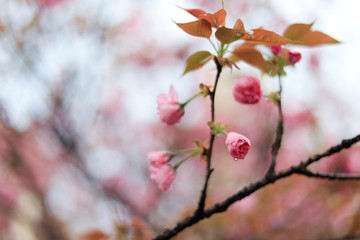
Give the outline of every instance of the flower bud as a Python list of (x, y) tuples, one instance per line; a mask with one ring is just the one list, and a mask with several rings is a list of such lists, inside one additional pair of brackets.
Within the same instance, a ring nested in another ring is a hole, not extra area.
[(251, 146), (250, 140), (244, 136), (240, 134), (234, 132), (230, 132), (227, 136), (225, 143), (231, 156), (236, 160), (240, 159), (244, 159), (248, 152)]
[(147, 156), (150, 161), (151, 165), (155, 167), (160, 167), (160, 166), (165, 164), (169, 161), (170, 157), (170, 156), (169, 152), (165, 151), (158, 151), (154, 152), (149, 152)]
[(175, 178), (175, 173), (173, 168), (168, 164), (164, 164), (159, 167), (157, 167), (151, 166), (150, 169), (151, 173), (150, 177), (153, 182), (156, 183), (156, 184), (161, 191), (165, 191), (168, 190)]
[(167, 125), (172, 125), (180, 122), (181, 119), (184, 114), (184, 110), (178, 102), (178, 98), (177, 93), (171, 85), (168, 95), (167, 93), (160, 94), (157, 98), (157, 107), (159, 115), (161, 121)]
[(288, 61), (292, 64), (294, 64), (300, 61), (302, 56), (301, 57), (301, 53), (297, 52), (293, 52), (289, 51), (288, 54)]

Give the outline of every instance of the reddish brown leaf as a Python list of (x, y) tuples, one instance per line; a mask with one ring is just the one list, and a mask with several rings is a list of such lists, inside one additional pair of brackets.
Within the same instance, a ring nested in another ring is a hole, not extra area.
[(212, 34), (211, 25), (205, 20), (201, 19), (193, 22), (183, 23), (176, 23), (182, 30), (189, 34), (193, 36), (210, 38), (211, 34)]
[(241, 38), (243, 35), (239, 29), (232, 29), (224, 27), (219, 27), (221, 28), (218, 28), (215, 34), (216, 38), (222, 43), (224, 44), (228, 44)]
[(330, 36), (318, 31), (312, 31), (311, 28), (313, 24), (313, 23), (309, 24), (293, 24), (289, 26), (286, 30), (283, 35), (285, 37), (294, 41), (296, 41), (296, 44), (301, 45), (314, 46), (324, 44), (335, 44), (340, 43), (340, 42)]
[(183, 9), (186, 11), (197, 18), (198, 18), (202, 15), (206, 14), (206, 12), (200, 9)]
[(207, 21), (211, 24), (211, 27), (217, 28), (223, 26), (225, 26), (225, 19), (227, 14), (225, 10), (224, 9), (220, 9), (220, 10), (213, 14), (209, 13), (208, 13), (204, 15), (200, 15), (199, 19), (203, 19)]
[(246, 34), (245, 30), (244, 25), (241, 19), (237, 19), (236, 23), (235, 23), (233, 28), (236, 29), (240, 30), (240, 33), (244, 35)]
[(242, 45), (234, 50), (230, 58), (232, 60), (236, 62), (237, 61), (243, 61), (259, 69), (264, 72), (266, 72), (266, 63), (261, 53), (257, 50), (250, 44), (242, 44)]
[(241, 39), (249, 41), (254, 42), (257, 44), (259, 44), (271, 46), (276, 46), (288, 44), (294, 44), (295, 42), (289, 39), (279, 35), (271, 31), (266, 30), (262, 29), (253, 29), (253, 34), (245, 34), (245, 36)]
[(213, 58), (213, 56), (210, 52), (206, 51), (199, 51), (192, 55), (187, 59), (186, 66), (183, 74), (185, 74), (189, 72), (197, 69), (200, 68)]
[(93, 230), (85, 234), (80, 237), (81, 240), (106, 240), (110, 238), (110, 236), (99, 230)]

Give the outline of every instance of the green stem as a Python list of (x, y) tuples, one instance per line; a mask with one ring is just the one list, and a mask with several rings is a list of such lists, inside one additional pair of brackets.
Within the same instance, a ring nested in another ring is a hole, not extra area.
[(181, 108), (183, 108), (190, 102), (197, 97), (202, 96), (202, 92), (199, 92), (193, 96), (185, 102), (181, 104), (180, 103)]
[(186, 157), (177, 164), (174, 166), (174, 170), (176, 171), (179, 166), (183, 163), (190, 158), (194, 157), (201, 153), (201, 150), (200, 149), (196, 149), (192, 151), (194, 151), (194, 152)]
[(173, 158), (186, 153), (193, 152), (199, 149), (197, 148), (192, 148), (188, 149), (185, 149), (177, 152), (173, 154), (172, 154), (171, 158)]

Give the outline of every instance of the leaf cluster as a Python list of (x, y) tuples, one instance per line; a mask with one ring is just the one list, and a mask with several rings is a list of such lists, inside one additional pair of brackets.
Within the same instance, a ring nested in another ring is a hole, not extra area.
[[(195, 53), (188, 58), (186, 62), (186, 66), (183, 74), (193, 71), (202, 67), (208, 62), (213, 59), (223, 66), (234, 67), (238, 68), (235, 62), (242, 61), (250, 65), (257, 68), (264, 73), (271, 73), (273, 62), (264, 59), (263, 53), (256, 49), (256, 45), (275, 46), (291, 45), (314, 46), (325, 44), (336, 44), (341, 42), (320, 31), (314, 31), (311, 29), (314, 23), (306, 24), (296, 23), (289, 26), (282, 35), (276, 33), (262, 28), (251, 29), (251, 31), (246, 31), (242, 20), (239, 18), (231, 29), (225, 26), (227, 13), (224, 8), (214, 13), (208, 13), (200, 9), (183, 9), (198, 19), (196, 21), (185, 23), (176, 23), (182, 30), (190, 35), (197, 37), (203, 37), (209, 39), (215, 49), (217, 54), (216, 56), (207, 51), (200, 51)], [(242, 40), (241, 44), (231, 51), (230, 57), (224, 57), (230, 45), (230, 44)], [(216, 47), (210, 40), (214, 28), (215, 30), (215, 36), (218, 42)]]

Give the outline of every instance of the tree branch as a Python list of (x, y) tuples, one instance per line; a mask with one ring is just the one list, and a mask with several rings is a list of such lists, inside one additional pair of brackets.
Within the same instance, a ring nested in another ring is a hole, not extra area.
[(305, 167), (319, 160), (324, 157), (329, 156), (342, 150), (350, 147), (354, 144), (360, 141), (360, 134), (350, 139), (345, 139), (339, 144), (328, 149), (322, 153), (317, 154), (310, 158), (298, 164), (280, 172), (270, 175), (266, 175), (262, 178), (257, 181), (250, 184), (244, 187), (240, 190), (234, 194), (230, 196), (224, 200), (215, 204), (204, 210), (202, 214), (194, 214), (178, 222), (174, 227), (167, 229), (161, 233), (156, 237), (152, 240), (164, 240), (169, 239), (179, 233), (186, 228), (189, 227), (205, 218), (208, 218), (214, 214), (226, 211), (230, 205), (246, 197), (268, 185), (275, 182), (280, 179), (288, 177), (294, 174), (303, 174), (304, 171), (306, 171)]
[(325, 173), (315, 172), (307, 170), (304, 170), (297, 173), (300, 174), (310, 177), (317, 178), (321, 178), (331, 180), (360, 180), (360, 175), (358, 174), (354, 174), (336, 173)]
[(281, 145), (283, 133), (283, 122), (282, 103), (282, 84), (281, 77), (282, 76), (278, 75), (279, 81), (279, 97), (276, 102), (278, 109), (278, 121), (275, 140), (272, 146), (272, 153), (271, 162), (268, 170), (266, 174), (266, 176), (270, 176), (274, 174), (275, 172), (276, 159)]
[[(211, 159), (213, 146), (215, 138), (215, 134), (212, 134), (210, 131), (210, 136), (209, 147), (206, 152), (206, 174), (204, 183), (200, 198), (198, 204), (197, 210), (195, 211), (195, 215), (199, 215), (203, 214), (207, 193), (208, 183), (211, 175), (214, 169), (211, 168)], [(218, 83), (222, 68), (221, 64), (218, 61), (216, 57), (214, 60), (217, 68), (217, 72), (215, 80), (213, 89), (210, 94), (211, 108), (211, 122), (215, 122), (215, 96)]]

